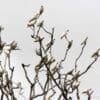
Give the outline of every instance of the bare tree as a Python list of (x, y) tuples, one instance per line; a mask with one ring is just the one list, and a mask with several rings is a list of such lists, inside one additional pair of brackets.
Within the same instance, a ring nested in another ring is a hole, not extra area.
[[(81, 85), (80, 78), (80, 77), (87, 73), (88, 71), (98, 59), (100, 55), (99, 54), (100, 49), (96, 49), (98, 50), (91, 56), (93, 59), (89, 65), (88, 64), (86, 68), (84, 71), (80, 71), (78, 67), (79, 67), (78, 62), (82, 55), (87, 44), (88, 36), (81, 44), (81, 50), (79, 55), (76, 55), (75, 64), (71, 70), (67, 71), (67, 70), (63, 72), (62, 69), (64, 69), (63, 63), (66, 61), (67, 56), (69, 52), (72, 48), (73, 44), (73, 40), (70, 40), (68, 37), (68, 30), (61, 36), (61, 40), (65, 39), (66, 44), (66, 48), (65, 53), (62, 59), (58, 62), (54, 56), (52, 50), (54, 46), (56, 39), (54, 38), (55, 28), (51, 28), (51, 32), (46, 29), (45, 27), (44, 20), (40, 21), (39, 20), (39, 19), (44, 11), (44, 9), (42, 5), (38, 13), (34, 15), (32, 19), (30, 19), (27, 25), (27, 27), (28, 27), (32, 30), (33, 34), (31, 34), (31, 37), (34, 42), (38, 47), (37, 49), (34, 49), (36, 54), (39, 59), (38, 63), (35, 65), (33, 65), (22, 63), (22, 67), (25, 74), (25, 77), (29, 85), (29, 99), (27, 100), (35, 100), (36, 98), (40, 98), (44, 100), (53, 100), (56, 94), (56, 100), (81, 100), (80, 83)], [(20, 94), (22, 90), (21, 82), (14, 84), (13, 80), (14, 70), (15, 67), (12, 67), (10, 63), (11, 63), (11, 53), (16, 50), (20, 50), (19, 49), (16, 42), (17, 41), (13, 41), (9, 44), (3, 41), (2, 42), (1, 33), (4, 28), (3, 29), (1, 25), (0, 28), (0, 57), (3, 52), (5, 54), (5, 58), (4, 63), (3, 65), (1, 60), (0, 63), (0, 100), (18, 100), (18, 96), (17, 98), (14, 90), (19, 89)], [(31, 66), (33, 66), (35, 71), (35, 76), (30, 79), (29, 74), (27, 70)], [(87, 95), (88, 99), (86, 100), (91, 100), (92, 93), (93, 93), (92, 89), (89, 89), (81, 93)], [(45, 36), (41, 35), (41, 29), (43, 33), (44, 32)], [(38, 92), (37, 89), (37, 85), (40, 90)], [(47, 39), (48, 37), (48, 41), (44, 41)], [(75, 95), (73, 98), (73, 94), (75, 94)], [(43, 80), (40, 79), (43, 78)]]
[[(23, 63), (22, 66), (25, 73), (25, 76), (30, 85), (30, 93), (29, 100), (32, 100), (39, 97), (42, 98), (44, 99), (42, 100), (52, 100), (55, 95), (59, 95), (56, 98), (56, 100), (75, 100), (73, 99), (75, 98), (78, 100), (80, 100), (81, 99), (80, 94), (79, 87), (80, 89), (80, 77), (87, 73), (88, 71), (97, 60), (99, 57), (99, 51), (100, 49), (96, 49), (98, 50), (91, 56), (93, 59), (89, 65), (88, 64), (86, 68), (84, 71), (80, 71), (78, 68), (78, 62), (81, 57), (83, 53), (87, 43), (88, 37), (81, 43), (81, 49), (80, 53), (75, 60), (75, 66), (69, 71), (63, 73), (63, 72), (60, 70), (64, 68), (63, 63), (64, 62), (66, 61), (67, 54), (68, 54), (73, 44), (73, 40), (69, 40), (68, 36), (67, 34), (69, 30), (66, 31), (64, 35), (61, 36), (61, 39), (65, 39), (66, 41), (66, 48), (64, 57), (58, 63), (56, 60), (53, 55), (52, 50), (53, 47), (55, 42), (54, 33), (54, 28), (51, 29), (51, 32), (46, 29), (44, 23), (44, 21), (40, 21), (39, 23), (39, 19), (44, 10), (43, 11), (43, 6), (42, 6), (39, 12), (30, 20), (29, 21), (27, 26), (32, 29), (33, 33), (31, 36), (32, 40), (38, 45), (38, 49), (35, 50), (37, 56), (40, 57), (39, 63), (37, 65), (33, 65), (35, 69), (35, 74), (34, 81), (31, 81), (29, 78), (27, 71), (27, 67), (29, 68), (30, 66)], [(91, 98), (91, 94), (94, 92), (90, 89), (82, 93), (85, 94), (88, 96), (88, 100), (92, 99)], [(41, 82), (42, 72), (43, 71), (44, 71), (46, 79), (42, 80), (44, 82)], [(38, 84), (39, 85), (41, 92), (42, 93), (37, 94), (37, 89), (36, 85)], [(41, 30), (44, 31), (45, 34), (49, 36), (46, 37), (41, 35)], [(49, 37), (49, 40), (45, 42), (44, 42), (47, 37)], [(76, 97), (73, 98), (72, 95), (75, 94), (76, 96)], [(40, 13), (41, 11), (42, 8), (42, 13)], [(59, 93), (58, 91), (59, 89)], [(90, 92), (91, 91), (93, 92)]]

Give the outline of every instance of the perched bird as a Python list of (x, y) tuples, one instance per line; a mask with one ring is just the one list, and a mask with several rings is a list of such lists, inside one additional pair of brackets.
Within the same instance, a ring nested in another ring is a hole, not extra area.
[(33, 15), (35, 16), (29, 20), (29, 23), (33, 21), (38, 19), (40, 15), (41, 14), (35, 14), (37, 15)]
[(99, 53), (100, 49), (99, 48), (96, 52), (95, 51), (91, 57), (93, 58), (94, 57), (95, 58), (99, 56), (100, 56)]
[(39, 12), (40, 16), (44, 11), (44, 7), (42, 5)]
[(72, 45), (73, 41), (72, 39), (70, 42), (69, 40), (68, 47), (66, 48), (70, 49)]
[(86, 45), (86, 44), (88, 37), (86, 37), (86, 39), (80, 44), (82, 45)]

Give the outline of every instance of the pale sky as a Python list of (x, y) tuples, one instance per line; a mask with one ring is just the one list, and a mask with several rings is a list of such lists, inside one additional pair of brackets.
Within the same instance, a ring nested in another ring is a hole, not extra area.
[[(17, 54), (15, 51), (16, 57), (14, 57), (14, 62), (13, 60), (12, 65), (18, 66), (18, 69), (16, 73), (18, 72), (19, 73), (16, 80), (18, 80), (23, 79), (24, 75), (22, 73), (21, 74), (22, 68), (20, 72), (21, 62), (29, 63), (33, 64), (32, 60), (35, 60), (32, 54), (33, 53), (32, 49), (33, 49), (32, 41), (30, 37), (31, 31), (31, 30), (27, 28), (27, 23), (30, 18), (38, 11), (41, 5), (43, 5), (45, 10), (42, 18), (40, 18), (45, 20), (45, 24), (48, 28), (50, 31), (51, 27), (55, 27), (55, 33), (57, 38), (59, 38), (63, 32), (67, 29), (70, 29), (69, 38), (74, 40), (74, 46), (72, 52), (75, 52), (71, 55), (75, 58), (75, 54), (78, 54), (80, 49), (80, 44), (83, 39), (87, 36), (89, 37), (87, 47), (84, 53), (84, 55), (81, 61), (80, 65), (85, 65), (93, 59), (90, 58), (92, 53), (98, 48), (100, 47), (100, 0), (0, 0), (0, 23), (5, 29), (2, 34), (4, 40), (11, 42), (12, 40), (16, 40), (18, 42), (19, 46), (22, 50), (17, 52)], [(100, 73), (100, 59), (99, 59), (92, 69), (82, 78), (86, 78), (83, 81), (83, 88), (90, 88), (92, 87), (94, 91), (93, 100), (99, 100), (100, 96), (100, 92), (99, 94), (100, 88), (100, 77), (99, 79)], [(61, 50), (57, 49), (55, 53), (58, 53), (59, 55), (63, 55), (62, 54)], [(59, 48), (59, 45), (56, 47)], [(69, 59), (71, 59), (70, 56)], [(69, 63), (71, 62), (70, 60)]]

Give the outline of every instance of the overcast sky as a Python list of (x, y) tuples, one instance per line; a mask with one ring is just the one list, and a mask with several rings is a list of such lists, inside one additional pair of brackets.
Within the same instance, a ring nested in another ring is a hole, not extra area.
[[(45, 20), (45, 24), (48, 28), (50, 31), (51, 27), (55, 27), (55, 31), (56, 37), (58, 37), (59, 38), (62, 32), (63, 33), (66, 29), (70, 29), (69, 38), (74, 40), (74, 48), (76, 48), (72, 51), (76, 53), (72, 54), (72, 56), (75, 57), (75, 54), (79, 52), (80, 48), (79, 46), (81, 42), (84, 38), (88, 36), (89, 38), (87, 47), (83, 57), (81, 61), (81, 66), (82, 64), (84, 65), (89, 64), (87, 63), (91, 61), (91, 55), (96, 49), (100, 47), (100, 0), (0, 0), (0, 23), (5, 29), (2, 35), (4, 40), (11, 42), (12, 40), (16, 40), (18, 42), (19, 46), (22, 50), (16, 53), (16, 57), (13, 58), (15, 59), (12, 63), (17, 65), (19, 63), (18, 71), (20, 71), (20, 64), (21, 62), (32, 63), (33, 58), (34, 59), (32, 55), (32, 41), (30, 38), (31, 31), (27, 27), (27, 23), (30, 18), (38, 11), (41, 5), (43, 5), (45, 9), (43, 16), (44, 17), (40, 18)], [(84, 84), (86, 84), (82, 86), (88, 88), (92, 87), (95, 93), (94, 94), (93, 100), (99, 100), (100, 96), (100, 77), (99, 79), (100, 73), (100, 58), (97, 63), (93, 66), (95, 67), (91, 69), (83, 81)], [(60, 50), (57, 49), (56, 51), (58, 51), (56, 53), (62, 54)], [(19, 73), (17, 77), (21, 76), (23, 77), (22, 73)], [(57, 47), (59, 48), (59, 44)]]

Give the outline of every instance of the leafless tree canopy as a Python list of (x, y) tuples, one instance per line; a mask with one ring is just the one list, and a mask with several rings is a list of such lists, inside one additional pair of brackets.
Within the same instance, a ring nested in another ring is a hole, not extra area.
[[(66, 61), (67, 55), (72, 48), (73, 44), (74, 41), (69, 39), (67, 34), (69, 30), (68, 30), (61, 36), (61, 40), (65, 39), (66, 45), (65, 55), (63, 56), (63, 60), (62, 58), (58, 63), (52, 52), (52, 48), (54, 47), (54, 42), (55, 44), (56, 39), (54, 38), (55, 28), (51, 28), (51, 31), (48, 31), (45, 26), (44, 20), (40, 21), (39, 20), (39, 19), (42, 15), (44, 11), (44, 9), (42, 5), (38, 13), (33, 16), (34, 17), (30, 19), (27, 25), (27, 27), (31, 29), (33, 33), (32, 32), (31, 37), (32, 41), (39, 47), (36, 49), (34, 49), (36, 54), (39, 59), (38, 63), (36, 65), (32, 65), (24, 63), (21, 64), (22, 67), (25, 74), (25, 77), (29, 85), (29, 95), (28, 100), (36, 100), (34, 99), (39, 98), (42, 100), (54, 100), (52, 99), (59, 100), (81, 100), (81, 98), (80, 94), (86, 95), (87, 96), (87, 100), (91, 100), (91, 98), (93, 91), (91, 88), (83, 91), (84, 92), (80, 93), (80, 86), (81, 82), (80, 81), (80, 77), (87, 73), (88, 71), (97, 60), (98, 59), (100, 55), (99, 54), (100, 49), (96, 49), (98, 50), (91, 56), (93, 59), (89, 65), (88, 64), (86, 68), (84, 71), (80, 71), (78, 68), (78, 62), (82, 55), (87, 44), (88, 36), (81, 44), (81, 50), (79, 55), (76, 55), (75, 64), (71, 70), (69, 71), (62, 72), (61, 70), (64, 68), (63, 63)], [(18, 96), (17, 98), (14, 90), (19, 89), (20, 95), (23, 88), (22, 87), (21, 82), (16, 83), (16, 85), (13, 81), (14, 69), (15, 68), (10, 65), (11, 62), (10, 59), (12, 51), (16, 50), (20, 50), (19, 49), (16, 42), (17, 41), (13, 41), (9, 44), (3, 41), (1, 35), (1, 33), (3, 30), (2, 26), (0, 26), (0, 54), (1, 56), (3, 52), (5, 55), (5, 60), (3, 65), (1, 60), (0, 63), (0, 100), (18, 100)], [(30, 78), (27, 69), (31, 67), (30, 66), (34, 67), (35, 72), (35, 76)], [(41, 35), (41, 30), (47, 35)], [(37, 85), (40, 90), (41, 91), (37, 91)], [(45, 42), (46, 38), (49, 38), (48, 41)], [(75, 94), (75, 96), (74, 97), (71, 95)], [(7, 68), (8, 66), (9, 70)], [(43, 80), (40, 79), (43, 78)], [(56, 99), (55, 97), (56, 94)]]

